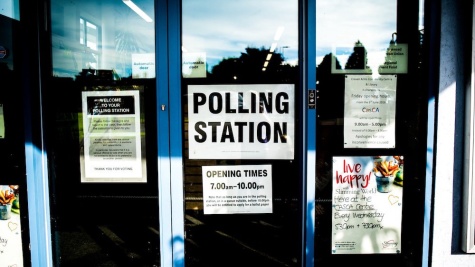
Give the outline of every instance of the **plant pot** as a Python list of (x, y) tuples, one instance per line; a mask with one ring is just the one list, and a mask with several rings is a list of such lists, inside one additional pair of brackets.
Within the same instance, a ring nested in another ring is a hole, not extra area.
[(391, 192), (392, 188), (393, 179), (395, 179), (391, 176), (387, 177), (383, 176), (376, 176), (377, 191), (381, 193), (386, 193)]
[(1, 204), (0, 205), (0, 220), (7, 220), (11, 218), (11, 209), (12, 205), (10, 204), (5, 204), (7, 205)]

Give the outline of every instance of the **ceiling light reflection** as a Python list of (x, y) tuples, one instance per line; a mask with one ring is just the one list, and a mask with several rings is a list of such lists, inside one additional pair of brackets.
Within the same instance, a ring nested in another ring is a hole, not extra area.
[(125, 4), (129, 7), (136, 13), (141, 17), (147, 22), (152, 22), (153, 20), (142, 10), (130, 0), (123, 0), (124, 4)]
[(276, 41), (280, 39), (283, 32), (285, 28), (286, 27), (281, 26), (279, 27), (278, 28), (275, 34), (274, 39)]

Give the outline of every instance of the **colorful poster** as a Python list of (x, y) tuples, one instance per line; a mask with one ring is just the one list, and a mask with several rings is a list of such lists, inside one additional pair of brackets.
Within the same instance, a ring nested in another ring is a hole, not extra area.
[(272, 169), (271, 165), (235, 165), (231, 166), (202, 166), (203, 192), (203, 198), (204, 214), (226, 214), (249, 213), (272, 213)]
[(395, 148), (395, 116), (397, 75), (385, 75), (374, 78), (370, 75), (345, 75), (345, 96), (344, 119), (344, 148)]
[(332, 230), (332, 254), (371, 254), (380, 253), (384, 254), (401, 253), (401, 234), (403, 191), (403, 156), (378, 156), (376, 157), (333, 157)]
[(17, 185), (0, 185), (0, 267), (8, 267), (12, 266), (19, 267), (23, 266), (23, 254), (22, 235), (20, 217), (19, 188)]
[(294, 84), (256, 84), (254, 85), (192, 85), (188, 86), (189, 154), (189, 159), (294, 159), (294, 153)]
[(81, 153), (81, 182), (146, 182), (146, 174), (144, 150), (143, 144), (144, 140), (141, 134), (139, 91), (134, 91), (90, 91), (82, 93), (84, 143)]

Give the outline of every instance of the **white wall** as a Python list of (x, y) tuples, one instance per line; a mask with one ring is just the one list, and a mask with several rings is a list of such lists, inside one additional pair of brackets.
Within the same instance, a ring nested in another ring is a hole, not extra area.
[(471, 61), (471, 54), (467, 54), (464, 50), (464, 39), (469, 38), (471, 45), (471, 25), (464, 24), (463, 15), (464, 11), (463, 0), (441, 0), (440, 47), (440, 60), (439, 71), (440, 77), (438, 85), (438, 100), (436, 104), (437, 114), (435, 131), (436, 135), (435, 144), (436, 149), (434, 165), (433, 217), (432, 240), (432, 250), (430, 260), (431, 266), (475, 266), (475, 254), (467, 254), (461, 250), (461, 242), (462, 238), (460, 228), (463, 220), (461, 211), (463, 200), (462, 192), (463, 172), (463, 115), (464, 109), (463, 104), (464, 98), (463, 93), (465, 86), (466, 64), (465, 60)]

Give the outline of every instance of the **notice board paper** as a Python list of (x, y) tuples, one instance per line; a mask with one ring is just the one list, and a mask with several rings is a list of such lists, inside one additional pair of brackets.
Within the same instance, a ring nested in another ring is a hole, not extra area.
[(401, 229), (403, 196), (401, 183), (394, 183), (396, 177), (402, 177), (402, 156), (380, 156), (374, 157), (363, 156), (361, 157), (333, 157), (332, 226), (332, 254), (348, 254), (401, 253)]
[(203, 198), (204, 214), (226, 214), (249, 213), (272, 213), (273, 202), (272, 193), (272, 169), (271, 165), (235, 165), (231, 166), (202, 166), (203, 190)]
[(345, 96), (344, 119), (344, 148), (395, 148), (395, 116), (397, 75), (385, 75), (374, 78), (370, 75), (345, 75)]

